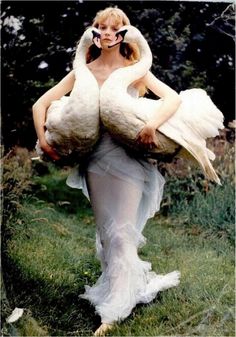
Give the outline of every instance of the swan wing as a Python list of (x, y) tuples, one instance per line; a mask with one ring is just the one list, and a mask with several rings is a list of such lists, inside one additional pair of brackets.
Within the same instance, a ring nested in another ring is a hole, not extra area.
[[(197, 88), (186, 90), (181, 92), (180, 95), (182, 102), (180, 106), (171, 118), (170, 118), (157, 129), (170, 139), (179, 144), (185, 149), (180, 151), (179, 156), (187, 157), (197, 162), (201, 167), (208, 178), (220, 184), (220, 181), (211, 163), (215, 158), (215, 154), (207, 148), (205, 139), (219, 135), (219, 130), (224, 128), (223, 122), (224, 118), (222, 113), (216, 106), (204, 90)], [(133, 109), (135, 116), (145, 122), (155, 118), (162, 103), (163, 99), (153, 100), (145, 98), (136, 99)]]
[(219, 129), (224, 128), (223, 121), (223, 115), (220, 111), (214, 104), (204, 90), (200, 89), (190, 89), (180, 93), (182, 100), (181, 106), (179, 108), (173, 116), (159, 127), (159, 130), (167, 136), (184, 147), (198, 162), (208, 178), (220, 184), (220, 181), (210, 161), (215, 159), (215, 156), (213, 152), (206, 147), (206, 138), (214, 137), (219, 134)]

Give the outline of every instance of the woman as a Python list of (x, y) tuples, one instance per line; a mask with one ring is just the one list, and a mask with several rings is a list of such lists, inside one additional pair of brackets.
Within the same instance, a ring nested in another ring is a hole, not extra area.
[[(108, 330), (112, 328), (113, 323), (126, 318), (137, 303), (147, 303), (155, 297), (158, 291), (178, 284), (179, 272), (170, 273), (163, 277), (151, 271), (151, 264), (140, 259), (137, 253), (137, 248), (146, 241), (141, 232), (147, 220), (159, 210), (164, 184), (164, 179), (153, 164), (142, 158), (135, 156), (113, 140), (112, 136), (103, 128), (102, 136), (95, 150), (87, 159), (82, 171), (70, 175), (66, 181), (69, 186), (83, 189), (84, 194), (89, 198), (94, 212), (97, 228), (96, 238), (97, 254), (100, 259), (102, 267), (102, 275), (93, 287), (86, 287), (86, 293), (80, 297), (88, 299), (95, 305), (97, 311), (101, 317), (101, 326), (96, 330), (95, 335), (103, 335)], [(116, 32), (124, 25), (129, 25), (130, 21), (122, 10), (110, 7), (97, 13), (92, 25), (101, 31), (101, 52), (94, 46), (90, 47), (87, 54), (87, 66), (94, 75), (100, 87), (114, 70), (132, 64), (138, 60), (138, 46), (125, 44), (107, 48), (116, 41)], [(143, 94), (147, 88), (163, 99), (163, 103), (155, 119), (147, 124), (141, 131), (137, 140), (147, 146), (152, 146), (158, 142), (154, 131), (177, 110), (180, 104), (180, 99), (177, 93), (149, 72), (144, 77), (131, 85), (129, 89), (131, 95)], [(58, 99), (72, 90), (75, 78), (73, 70), (56, 85), (39, 98), (33, 107), (33, 117), (38, 138), (42, 150), (54, 160), (58, 160), (59, 156), (53, 148), (46, 143), (44, 126), (46, 111), (52, 101)], [(159, 287), (160, 279), (163, 284)]]

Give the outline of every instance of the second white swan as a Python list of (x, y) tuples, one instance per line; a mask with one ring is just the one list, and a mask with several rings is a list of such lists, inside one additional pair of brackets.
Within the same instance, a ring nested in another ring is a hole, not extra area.
[[(138, 134), (147, 122), (152, 119), (158, 112), (158, 110), (162, 103), (162, 99), (155, 100), (144, 98), (137, 98), (130, 96), (127, 90), (129, 85), (146, 74), (151, 66), (152, 60), (152, 54), (147, 42), (139, 30), (132, 26), (128, 25), (121, 28), (117, 33), (117, 37), (121, 36), (119, 40), (127, 43), (134, 42), (138, 44), (141, 56), (139, 61), (133, 65), (118, 69), (112, 73), (103, 85), (100, 91), (100, 115), (103, 123), (113, 135), (123, 142), (139, 150), (143, 150), (136, 141)], [(206, 139), (218, 135), (220, 129), (224, 128), (223, 121), (224, 117), (220, 110), (218, 109), (204, 90), (198, 88), (194, 88), (180, 92), (182, 102), (176, 113), (159, 127), (157, 131), (160, 146), (147, 151), (151, 156), (155, 157), (157, 153), (175, 153), (178, 149), (178, 144), (183, 148), (179, 151), (178, 156), (186, 156), (198, 162), (206, 177), (220, 184), (220, 181), (210, 161), (215, 159), (215, 154), (206, 147)]]

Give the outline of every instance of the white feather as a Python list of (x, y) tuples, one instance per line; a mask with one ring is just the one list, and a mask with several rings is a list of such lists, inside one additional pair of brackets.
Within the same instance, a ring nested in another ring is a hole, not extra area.
[(15, 322), (23, 315), (24, 309), (20, 308), (17, 308), (17, 307), (12, 311), (11, 315), (6, 318), (6, 322), (9, 323), (11, 323)]

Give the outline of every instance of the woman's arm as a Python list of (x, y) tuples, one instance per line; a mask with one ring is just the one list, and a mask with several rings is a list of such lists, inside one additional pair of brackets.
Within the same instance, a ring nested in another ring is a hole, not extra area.
[(155, 132), (157, 128), (161, 125), (173, 115), (181, 104), (181, 99), (177, 93), (177, 92), (161, 81), (159, 80), (149, 71), (141, 80), (143, 84), (155, 94), (159, 97), (163, 99), (163, 102), (156, 115), (156, 118), (148, 122), (139, 134), (138, 140), (147, 145), (154, 145), (152, 144), (158, 145), (156, 136)]
[(56, 152), (46, 141), (45, 134), (45, 130), (44, 126), (46, 118), (46, 112), (52, 101), (59, 99), (64, 95), (71, 91), (73, 87), (75, 78), (73, 69), (69, 74), (64, 77), (60, 82), (50, 89), (43, 94), (35, 103), (32, 108), (33, 113), (33, 117), (35, 129), (38, 137), (40, 146), (43, 151), (47, 154), (54, 160), (58, 160), (60, 157)]

